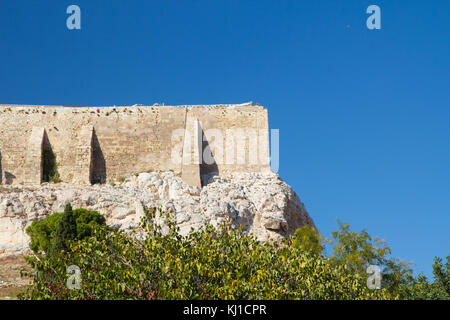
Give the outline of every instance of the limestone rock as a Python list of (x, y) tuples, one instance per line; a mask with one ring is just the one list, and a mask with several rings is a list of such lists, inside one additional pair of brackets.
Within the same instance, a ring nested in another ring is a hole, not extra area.
[(24, 188), (16, 186), (4, 186), (0, 198), (0, 252), (11, 252), (27, 249), (28, 237), (24, 231), (34, 220), (41, 220), (53, 212), (63, 211), (66, 203), (70, 202), (74, 208), (84, 208), (97, 211), (104, 215), (108, 224), (126, 230), (136, 228), (145, 213), (145, 209), (159, 208), (173, 214), (182, 234), (186, 235), (193, 229), (197, 229), (208, 223), (217, 226), (227, 219), (231, 220), (234, 226), (241, 225), (244, 231), (254, 235), (261, 240), (275, 239), (279, 240), (290, 235), (298, 228), (305, 224), (314, 224), (296, 193), (274, 173), (235, 173), (227, 175), (211, 177), (208, 184), (202, 188), (189, 186), (172, 172), (151, 172), (129, 177), (114, 186), (107, 184), (103, 185), (83, 186), (64, 183), (43, 185)]

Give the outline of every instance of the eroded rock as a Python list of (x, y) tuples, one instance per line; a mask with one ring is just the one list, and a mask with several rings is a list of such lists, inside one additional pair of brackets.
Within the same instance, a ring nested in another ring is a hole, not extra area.
[(84, 208), (98, 211), (105, 216), (107, 223), (126, 230), (136, 228), (144, 214), (144, 208), (159, 208), (172, 212), (182, 234), (187, 235), (192, 228), (197, 229), (208, 223), (217, 226), (227, 219), (231, 220), (233, 224), (242, 226), (243, 230), (254, 235), (261, 240), (273, 239), (278, 240), (291, 234), (298, 228), (305, 224), (314, 224), (296, 193), (274, 173), (263, 174), (255, 173), (236, 173), (211, 178), (208, 184), (201, 189), (188, 186), (177, 176), (170, 172), (152, 172), (130, 177), (114, 186), (107, 185), (82, 186), (64, 183), (22, 188), (15, 186), (3, 186), (12, 191), (0, 193), (0, 252), (9, 252), (27, 249), (29, 239), (25, 232), (26, 227), (36, 220), (41, 220), (53, 212), (63, 211), (66, 202), (71, 202), (73, 208)]

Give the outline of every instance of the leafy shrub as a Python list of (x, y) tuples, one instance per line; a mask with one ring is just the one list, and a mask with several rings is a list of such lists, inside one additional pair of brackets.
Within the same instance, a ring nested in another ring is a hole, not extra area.
[[(395, 258), (389, 258), (390, 250), (383, 241), (373, 238), (364, 230), (360, 233), (352, 232), (345, 223), (333, 236), (334, 245), (329, 256), (325, 255), (322, 243), (331, 241), (321, 237), (317, 230), (307, 227), (300, 228), (294, 236), (281, 242), (261, 242), (226, 223), (218, 228), (206, 226), (183, 237), (179, 233), (172, 216), (165, 216), (166, 229), (155, 223), (158, 211), (148, 212), (138, 233), (107, 229), (103, 217), (96, 212), (78, 208), (72, 212), (76, 222), (77, 238), (67, 241), (65, 250), (53, 250), (51, 255), (37, 256), (26, 258), (36, 272), (27, 275), (33, 277), (33, 284), (19, 297), (23, 299), (449, 299), (450, 256), (445, 264), (437, 257), (433, 266), (434, 281), (430, 282), (422, 274), (415, 278), (408, 266)], [(56, 230), (62, 220), (63, 213), (55, 213), (39, 223), (34, 223), (27, 232), (32, 235), (32, 246), (35, 251), (52, 249)], [(371, 290), (367, 288), (367, 275), (364, 270), (368, 264), (376, 264), (383, 268), (382, 290)], [(81, 289), (70, 290), (67, 285), (67, 267), (77, 265), (81, 271)]]
[(412, 270), (407, 262), (406, 264), (398, 258), (390, 257), (391, 251), (384, 240), (370, 236), (366, 230), (359, 232), (352, 232), (348, 224), (343, 224), (338, 221), (339, 227), (338, 231), (332, 233), (332, 239), (326, 239), (322, 237), (316, 229), (309, 226), (304, 226), (296, 231), (295, 236), (294, 245), (306, 251), (316, 254), (323, 252), (325, 248), (322, 243), (328, 243), (332, 245), (332, 249), (329, 258), (330, 264), (337, 266), (342, 265), (346, 266), (350, 272), (360, 275), (360, 279), (364, 280), (367, 276), (367, 268), (371, 265), (375, 265), (380, 267), (382, 276), (381, 281), (381, 286), (389, 291), (394, 296), (398, 298), (402, 298), (401, 288), (412, 285)]
[[(60, 223), (62, 220), (64, 213), (55, 213), (40, 221), (35, 221), (26, 229), (26, 233), (30, 236), (30, 247), (36, 254), (42, 251), (48, 254), (55, 246), (57, 236), (58, 229), (61, 235), (63, 230), (59, 228)], [(73, 220), (70, 218), (71, 223), (75, 225), (76, 231), (75, 239), (81, 240), (92, 235), (93, 230), (96, 226), (105, 225), (105, 219), (101, 214), (96, 211), (91, 211), (82, 208), (73, 210), (71, 210), (73, 215)], [(66, 221), (66, 227), (68, 221)]]
[(432, 264), (434, 281), (428, 281), (427, 277), (421, 274), (415, 278), (411, 277), (409, 285), (406, 286), (402, 285), (400, 289), (404, 298), (406, 299), (423, 300), (450, 300), (450, 254), (446, 258), (446, 263), (444, 264), (441, 258), (435, 257), (433, 265)]
[(75, 217), (70, 203), (67, 203), (64, 212), (57, 227), (55, 235), (54, 245), (54, 249), (58, 251), (64, 250), (68, 251), (67, 242), (70, 240), (75, 240), (77, 237), (77, 225)]
[(29, 246), (36, 254), (40, 251), (49, 252), (54, 245), (54, 240), (57, 227), (60, 221), (63, 214), (62, 212), (58, 213), (55, 213), (51, 215), (40, 221), (35, 221), (26, 229), (26, 233), (30, 236), (30, 241)]
[[(29, 260), (36, 271), (33, 284), (21, 297), (25, 299), (379, 299), (391, 297), (385, 289), (377, 290), (369, 290), (365, 284), (366, 276), (351, 272), (345, 265), (330, 263), (329, 259), (321, 254), (313, 254), (293, 245), (293, 239), (287, 239), (281, 243), (273, 242), (261, 242), (237, 229), (233, 229), (229, 223), (217, 228), (206, 226), (184, 237), (179, 234), (175, 223), (170, 216), (166, 216), (167, 232), (154, 222), (158, 212), (154, 211), (142, 220), (142, 233), (109, 230), (103, 226), (94, 228), (91, 236), (79, 240), (69, 241), (69, 251), (57, 253), (57, 259), (35, 258)], [(81, 289), (69, 290), (66, 284), (68, 278), (67, 269), (71, 265), (76, 265), (81, 269)]]
[(331, 242), (333, 245), (333, 250), (329, 261), (334, 264), (346, 264), (352, 272), (360, 274), (366, 274), (366, 270), (369, 265), (375, 265), (380, 267), (382, 275), (381, 286), (386, 289), (398, 298), (403, 298), (399, 291), (400, 287), (410, 285), (410, 281), (412, 274), (412, 270), (409, 263), (406, 263), (399, 259), (391, 256), (391, 250), (385, 241), (376, 237), (371, 237), (365, 229), (358, 233), (351, 231), (348, 224), (342, 224), (339, 222), (339, 230), (332, 233), (333, 240)]
[(309, 225), (305, 225), (295, 231), (293, 245), (304, 251), (309, 252), (313, 254), (320, 254), (323, 252), (324, 248), (322, 244), (323, 240), (317, 229)]
[(43, 154), (43, 181), (57, 183), (61, 182), (61, 179), (58, 170), (58, 163), (56, 159), (56, 156), (52, 150), (48, 149), (44, 149)]

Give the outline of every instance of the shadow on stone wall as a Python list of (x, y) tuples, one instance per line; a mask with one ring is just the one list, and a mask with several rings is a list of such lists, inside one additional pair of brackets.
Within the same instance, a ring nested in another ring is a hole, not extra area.
[(106, 170), (106, 164), (103, 152), (102, 152), (100, 144), (94, 128), (92, 136), (92, 167), (91, 184), (96, 184), (100, 183), (101, 184), (106, 183), (106, 177), (107, 179)]
[(13, 184), (14, 179), (16, 179), (16, 176), (13, 174), (7, 171), (4, 172), (5, 180), (5, 184), (9, 184), (7, 185)]
[(200, 165), (200, 174), (202, 187), (205, 186), (211, 182), (213, 177), (219, 175), (219, 172), (217, 164), (213, 154), (212, 154), (209, 143), (206, 138), (203, 129), (199, 123), (202, 139), (203, 139), (202, 144), (202, 161)]
[(43, 164), (42, 171), (43, 169), (42, 176), (42, 182), (48, 182), (55, 178), (59, 179), (59, 175), (57, 171), (56, 155), (55, 155), (50, 142), (48, 138), (47, 133), (44, 131), (43, 143), (42, 148), (42, 158)]

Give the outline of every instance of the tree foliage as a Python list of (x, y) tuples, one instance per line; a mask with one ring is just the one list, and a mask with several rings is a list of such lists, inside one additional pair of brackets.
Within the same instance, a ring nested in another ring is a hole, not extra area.
[(382, 275), (382, 280), (381, 287), (386, 288), (395, 296), (401, 298), (399, 290), (402, 285), (408, 285), (412, 270), (409, 263), (406, 263), (399, 259), (391, 256), (391, 250), (385, 241), (377, 237), (371, 237), (365, 229), (358, 233), (351, 231), (348, 224), (343, 224), (339, 222), (339, 230), (332, 233), (332, 241), (333, 247), (330, 259), (333, 264), (343, 264), (347, 265), (351, 271), (359, 274), (366, 274), (367, 269), (371, 264), (380, 267)]
[(43, 252), (49, 255), (56, 246), (60, 249), (65, 246), (65, 241), (69, 239), (82, 239), (91, 235), (94, 227), (98, 225), (105, 225), (105, 218), (99, 213), (95, 211), (90, 211), (82, 208), (73, 210), (68, 205), (63, 213), (55, 213), (40, 221), (35, 221), (25, 230), (30, 237), (30, 248), (36, 253)]
[[(315, 228), (306, 226), (298, 230), (294, 236), (281, 242), (261, 242), (226, 223), (217, 228), (206, 226), (182, 237), (172, 216), (163, 214), (157, 210), (147, 213), (147, 217), (142, 220), (141, 229), (136, 231), (112, 230), (106, 227), (103, 217), (96, 212), (79, 209), (71, 211), (68, 206), (64, 213), (57, 213), (32, 226), (29, 232), (35, 252), (45, 251), (54, 246), (59, 235), (63, 239), (65, 247), (59, 247), (48, 254), (27, 258), (35, 272), (27, 275), (33, 277), (33, 284), (20, 297), (24, 299), (449, 299), (449, 256), (446, 265), (438, 257), (433, 265), (435, 281), (430, 283), (423, 275), (414, 278), (408, 264), (390, 256), (391, 251), (384, 241), (370, 236), (364, 229), (361, 233), (352, 232), (347, 224), (341, 224), (338, 231), (332, 234), (333, 240), (324, 239)], [(366, 267), (372, 264), (380, 266), (383, 272), (382, 289), (374, 290), (368, 289)], [(67, 281), (71, 275), (67, 273), (67, 267), (77, 265), (81, 271), (81, 289), (69, 289)], [(331, 254), (325, 255), (324, 242), (333, 243)], [(165, 218), (164, 227), (155, 221), (161, 221), (160, 214)], [(67, 222), (73, 226), (68, 229), (62, 228)], [(76, 236), (72, 233), (76, 224)], [(57, 231), (50, 232), (56, 225)]]
[(51, 149), (45, 148), (43, 151), (43, 181), (56, 183), (61, 182), (60, 176), (58, 170), (58, 163), (56, 159), (56, 155), (54, 153)]
[[(81, 240), (69, 241), (69, 252), (57, 254), (57, 259), (34, 259), (30, 261), (38, 273), (33, 275), (34, 283), (22, 297), (34, 299), (374, 299), (391, 298), (386, 290), (368, 290), (365, 281), (366, 276), (349, 272), (347, 266), (331, 264), (327, 258), (321, 254), (313, 254), (293, 245), (293, 239), (287, 239), (281, 243), (273, 242), (261, 242), (226, 223), (219, 228), (208, 226), (192, 232), (187, 236), (181, 236), (175, 223), (170, 216), (166, 217), (167, 232), (154, 222), (158, 212), (154, 211), (142, 222), (142, 231), (144, 235), (133, 232), (113, 231), (103, 227), (96, 228), (91, 236)], [(69, 290), (65, 283), (69, 276), (66, 272), (69, 265), (77, 265), (81, 270), (82, 287), (78, 290)]]
[(408, 263), (404, 262), (398, 258), (391, 256), (391, 250), (384, 240), (370, 236), (366, 230), (359, 232), (351, 231), (349, 225), (338, 222), (339, 226), (338, 231), (332, 233), (332, 240), (323, 238), (314, 227), (304, 226), (296, 231), (294, 245), (301, 249), (315, 254), (325, 252), (325, 247), (321, 244), (326, 242), (332, 244), (331, 254), (327, 256), (331, 264), (336, 266), (343, 265), (347, 267), (350, 272), (360, 275), (359, 279), (364, 280), (364, 276), (369, 265), (375, 265), (380, 267), (382, 276), (381, 287), (386, 289), (393, 298), (400, 299), (425, 300), (450, 299), (450, 256), (448, 256), (445, 266), (440, 258), (436, 257), (433, 266), (434, 281), (430, 282), (424, 275), (413, 276), (413, 271)]
[(324, 248), (323, 244), (324, 240), (316, 228), (309, 225), (305, 225), (295, 231), (293, 245), (303, 251), (308, 252), (312, 254), (320, 254), (323, 252)]
[(446, 258), (446, 264), (444, 265), (441, 258), (437, 257), (435, 259), (433, 266), (433, 273), (435, 277), (436, 280), (442, 289), (447, 295), (447, 297), (450, 297), (450, 256), (449, 254)]
[(76, 222), (71, 205), (67, 203), (64, 212), (59, 223), (58, 224), (55, 235), (54, 248), (55, 250), (59, 251), (63, 250), (67, 251), (68, 247), (67, 241), (71, 240), (75, 240), (77, 237), (77, 226)]
[(426, 276), (420, 274), (417, 278), (411, 277), (410, 282), (408, 286), (401, 286), (402, 293), (405, 299), (422, 300), (450, 300), (450, 256), (447, 256), (445, 265), (440, 257), (435, 257), (433, 265), (433, 281), (429, 281)]

